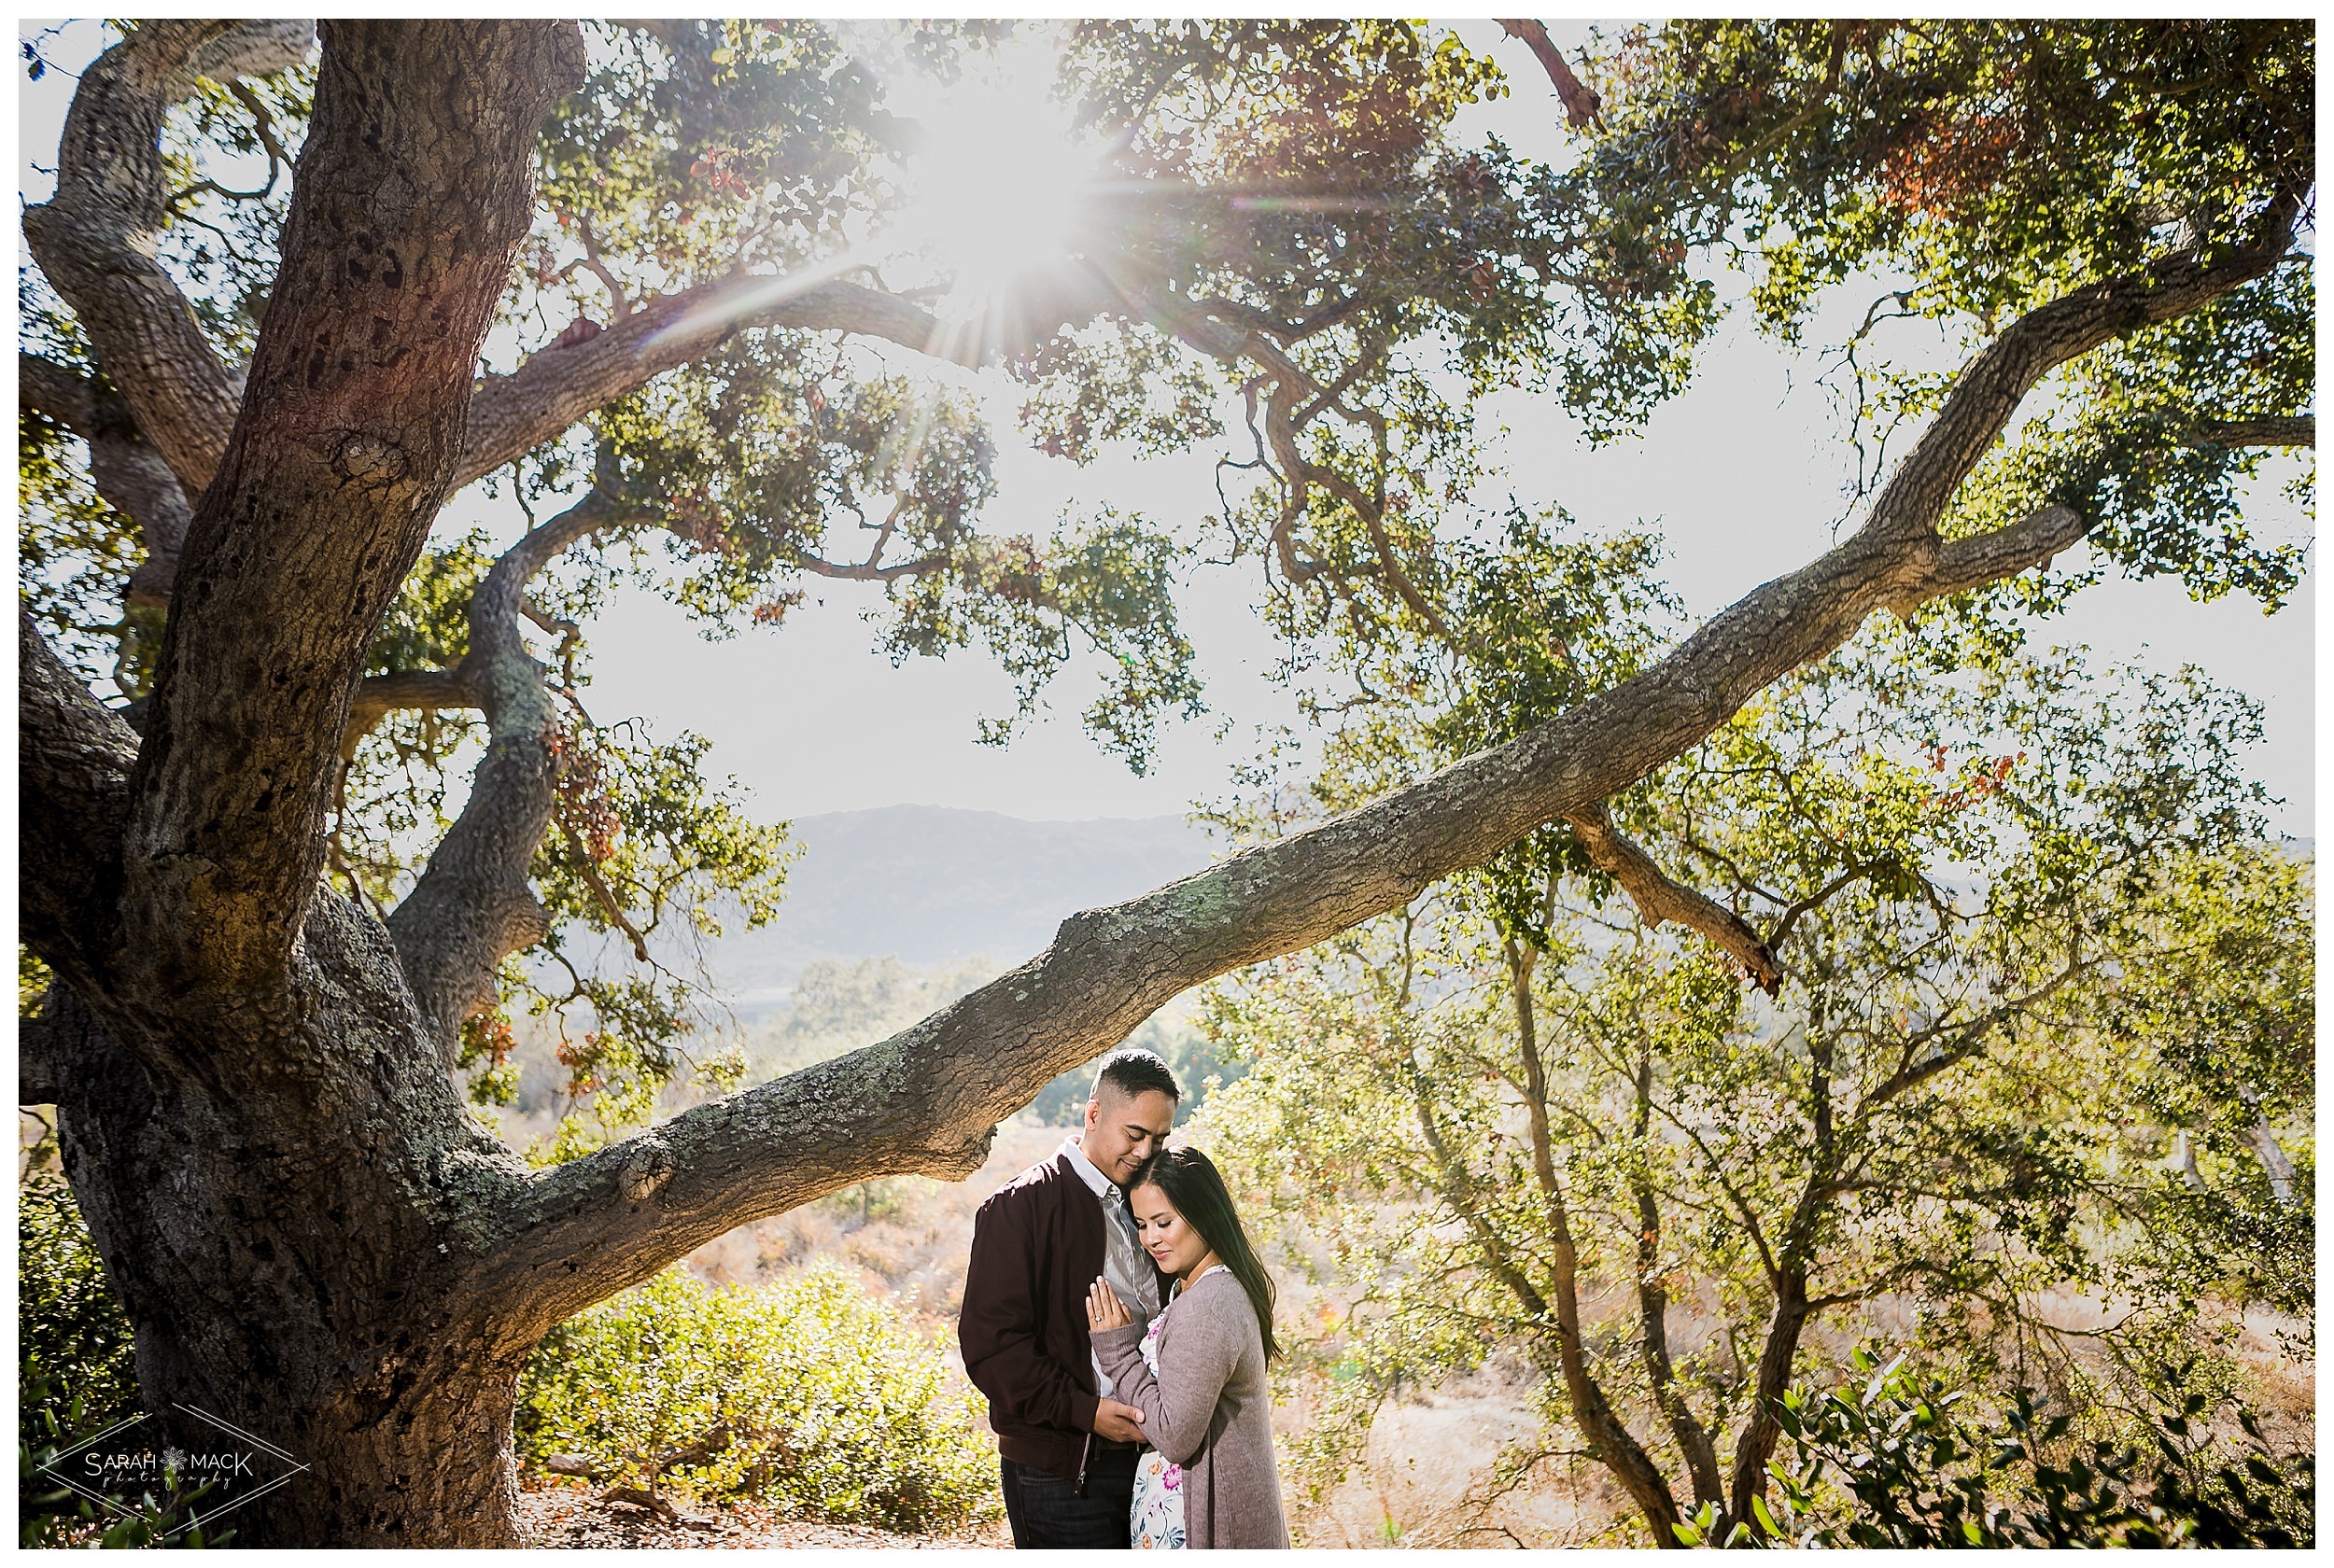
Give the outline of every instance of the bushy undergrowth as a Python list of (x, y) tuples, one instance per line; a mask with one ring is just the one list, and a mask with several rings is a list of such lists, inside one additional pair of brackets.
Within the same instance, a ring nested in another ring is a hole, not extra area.
[[(1920, 1379), (1898, 1358), (1882, 1368), (1861, 1348), (1854, 1360), (1869, 1381), (1818, 1395), (1793, 1389), (1778, 1412), (1788, 1443), (1769, 1469), (1779, 1493), (1774, 1505), (1754, 1499), (1762, 1533), (1736, 1521), (1727, 1544), (1871, 1548), (1986, 1547), (2307, 1547), (2314, 1545), (2314, 1455), (2272, 1450), (2250, 1409), (2197, 1385), (2193, 1363), (2159, 1368), (2129, 1417), (2137, 1433), (2122, 1440), (2074, 1435), (2074, 1412), (2048, 1412), (2031, 1392), (2019, 1391), (1990, 1412), (1935, 1379)], [(1706, 1506), (1692, 1521), (1674, 1527), (1686, 1545), (1716, 1545), (1714, 1510)], [(2233, 1417), (2243, 1438), (2214, 1430), (2223, 1416)]]
[(757, 1499), (798, 1516), (908, 1530), (947, 1529), (970, 1519), (994, 1498), (991, 1460), (974, 1402), (949, 1383), (942, 1347), (841, 1269), (823, 1263), (763, 1287), (709, 1288), (678, 1267), (572, 1318), (542, 1340), (522, 1379), (516, 1433), (522, 1457), (535, 1463), (572, 1454), (612, 1484)]
[(20, 1398), (21, 1437), (35, 1438), (38, 1411), (49, 1407), (66, 1386), (81, 1404), (77, 1425), (93, 1431), (138, 1413), (132, 1327), (111, 1292), (91, 1236), (63, 1177), (38, 1172), (20, 1184), (19, 1266), (20, 1382), (50, 1392), (50, 1401)]
[(189, 1508), (209, 1491), (207, 1484), (181, 1489), (176, 1474), (165, 1472), (160, 1489), (105, 1489), (115, 1510), (100, 1510), (91, 1499), (49, 1478), (42, 1470), (78, 1439), (114, 1427), (140, 1413), (132, 1326), (112, 1293), (97, 1252), (65, 1179), (52, 1172), (35, 1172), (21, 1183), (18, 1258), (20, 1354), (20, 1547), (40, 1548), (68, 1547), (203, 1547), (231, 1540), (232, 1530), (210, 1536), (189, 1525)]

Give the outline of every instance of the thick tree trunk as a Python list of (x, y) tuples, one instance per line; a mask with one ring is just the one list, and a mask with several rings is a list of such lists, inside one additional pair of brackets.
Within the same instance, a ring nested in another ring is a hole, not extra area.
[(304, 1467), (288, 1485), (227, 1514), (237, 1546), (516, 1546), (511, 1427), (516, 1376), (534, 1337), (479, 1278), (477, 1232), (464, 1204), (481, 1165), (522, 1180), (513, 1161), (470, 1122), (412, 1016), (398, 1017), (394, 959), (374, 925), (339, 901), (322, 901), (305, 933), (321, 991), (338, 1002), (306, 1008), (298, 1027), (335, 1043), (352, 1071), (209, 1082), (158, 1078), (63, 987), (51, 995), (49, 1043), (69, 1085), (58, 1112), (64, 1166), (115, 1288), (135, 1325), (140, 1391), (171, 1439), (194, 1450), (218, 1448), (218, 1430), (177, 1408), (188, 1406), (239, 1427)]
[[(368, 643), (448, 491), (481, 341), (532, 212), (532, 149), (543, 118), (584, 65), (571, 22), (330, 23), (274, 290), (231, 432), (218, 414), (223, 378), (203, 350), (197, 397), (137, 413), (189, 493), (202, 493), (186, 538), (146, 734), (140, 745), (26, 632), (19, 708), (54, 725), (26, 746), (25, 934), (62, 977), (39, 1071), (56, 1092), (67, 1173), (136, 1333), (140, 1391), (174, 1442), (216, 1448), (222, 1421), (288, 1458), (288, 1484), (232, 1509), (237, 1541), (254, 1545), (515, 1545), (510, 1426), (517, 1370), (547, 1320), (541, 1304), (493, 1285), (496, 1225), (528, 1173), (468, 1117), (387, 931), (317, 883), (331, 775)], [(154, 121), (223, 24), (157, 24), (106, 55), (132, 114), (108, 116), (102, 92), (77, 110), (58, 203), (29, 228), (121, 371), (182, 325), (183, 302), (155, 287), (115, 288), (104, 265), (73, 271), (74, 238), (91, 214), (114, 216), (118, 250), (154, 215), (156, 171), (108, 184), (102, 147), (150, 153)]]

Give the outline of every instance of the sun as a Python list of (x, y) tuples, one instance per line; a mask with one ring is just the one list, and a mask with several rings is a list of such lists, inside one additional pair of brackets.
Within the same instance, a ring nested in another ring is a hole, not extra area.
[(1103, 236), (1105, 199), (1128, 192), (1102, 177), (1109, 147), (1079, 137), (1068, 111), (1047, 96), (1054, 57), (1035, 40), (1007, 48), (985, 71), (944, 84), (909, 73), (887, 83), (892, 110), (919, 130), (918, 147), (902, 155), (897, 167), (902, 202), (890, 216), (834, 255), (738, 290), (668, 323), (655, 336), (696, 334), (717, 320), (737, 320), (848, 274), (880, 267), (885, 287), (926, 303), (938, 327), (925, 352), (969, 366), (1049, 331), (1042, 300), (1053, 288), (1092, 286), (1073, 276)]
[(1073, 144), (1065, 118), (1044, 112), (1048, 106), (1000, 96), (984, 103), (965, 104), (935, 129), (933, 145), (917, 161), (912, 224), (936, 240), (940, 259), (957, 276), (957, 292), (976, 293), (1009, 283), (1020, 272), (1062, 259), (1072, 247), (1079, 201), (1093, 175), (1092, 162)]
[(1018, 294), (1043, 284), (1047, 274), (1067, 267), (1079, 251), (1097, 178), (1098, 153), (1076, 138), (1067, 113), (1048, 100), (1033, 73), (1017, 73), (993, 81), (959, 83), (918, 118), (925, 133), (925, 145), (905, 161), (909, 198), (893, 231), (896, 239), (930, 258), (947, 288), (936, 314), (950, 323), (986, 323), (983, 335), (992, 339)]

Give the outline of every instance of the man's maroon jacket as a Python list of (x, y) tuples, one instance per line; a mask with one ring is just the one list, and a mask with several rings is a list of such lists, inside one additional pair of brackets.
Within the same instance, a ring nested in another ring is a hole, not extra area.
[(1082, 1478), (1090, 1449), (1112, 1446), (1091, 1433), (1098, 1402), (1085, 1303), (1090, 1283), (1104, 1272), (1105, 1222), (1102, 1205), (1062, 1153), (1025, 1172), (988, 1198), (977, 1211), (959, 1323), (960, 1342), (968, 1374), (986, 1397), (1003, 1457), (1069, 1479)]

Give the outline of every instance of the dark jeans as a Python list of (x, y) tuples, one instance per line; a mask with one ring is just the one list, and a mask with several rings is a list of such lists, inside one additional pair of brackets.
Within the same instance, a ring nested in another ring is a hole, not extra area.
[(1075, 1495), (1075, 1477), (1062, 1477), (1045, 1470), (1001, 1458), (1001, 1486), (1016, 1548), (1127, 1549), (1130, 1546), (1130, 1519), (1138, 1448), (1098, 1449), (1089, 1460), (1083, 1497)]

